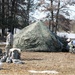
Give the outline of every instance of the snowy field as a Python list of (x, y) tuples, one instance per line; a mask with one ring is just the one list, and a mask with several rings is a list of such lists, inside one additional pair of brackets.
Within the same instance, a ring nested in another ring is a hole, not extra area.
[(75, 33), (70, 33), (62, 32), (58, 32), (57, 35), (61, 37), (65, 37), (64, 36), (67, 38), (75, 39)]

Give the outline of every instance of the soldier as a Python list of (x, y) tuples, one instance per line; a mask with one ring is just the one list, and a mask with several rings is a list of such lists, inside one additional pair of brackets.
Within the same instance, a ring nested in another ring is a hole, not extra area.
[(21, 51), (21, 49), (17, 48), (11, 48), (9, 51), (9, 57), (12, 59), (20, 59)]
[(70, 49), (71, 43), (71, 39), (69, 38), (65, 41), (67, 41), (67, 48)]
[(9, 52), (9, 51), (13, 46), (13, 36), (10, 29), (9, 31), (8, 29), (7, 33), (6, 42), (5, 53), (6, 51), (6, 56), (8, 56)]

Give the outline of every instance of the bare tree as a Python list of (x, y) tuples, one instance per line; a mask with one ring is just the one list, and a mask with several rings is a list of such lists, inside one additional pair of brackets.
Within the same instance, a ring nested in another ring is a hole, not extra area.
[(58, 29), (58, 22), (59, 18), (58, 20), (60, 8), (60, 0), (58, 0), (58, 7), (56, 15), (56, 27), (54, 32), (56, 33)]

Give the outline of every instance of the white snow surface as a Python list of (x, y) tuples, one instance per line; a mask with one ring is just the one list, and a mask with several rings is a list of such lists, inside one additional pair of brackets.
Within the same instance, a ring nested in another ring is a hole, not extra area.
[(62, 32), (58, 32), (57, 35), (61, 37), (67, 36), (65, 37), (68, 38), (75, 39), (75, 33), (70, 33)]

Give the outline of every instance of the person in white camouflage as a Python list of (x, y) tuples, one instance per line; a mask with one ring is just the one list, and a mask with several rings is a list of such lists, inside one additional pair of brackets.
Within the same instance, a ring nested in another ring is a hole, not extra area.
[(9, 55), (9, 51), (13, 46), (13, 36), (10, 29), (9, 31), (8, 29), (7, 33), (6, 42), (5, 52), (7, 57)]

